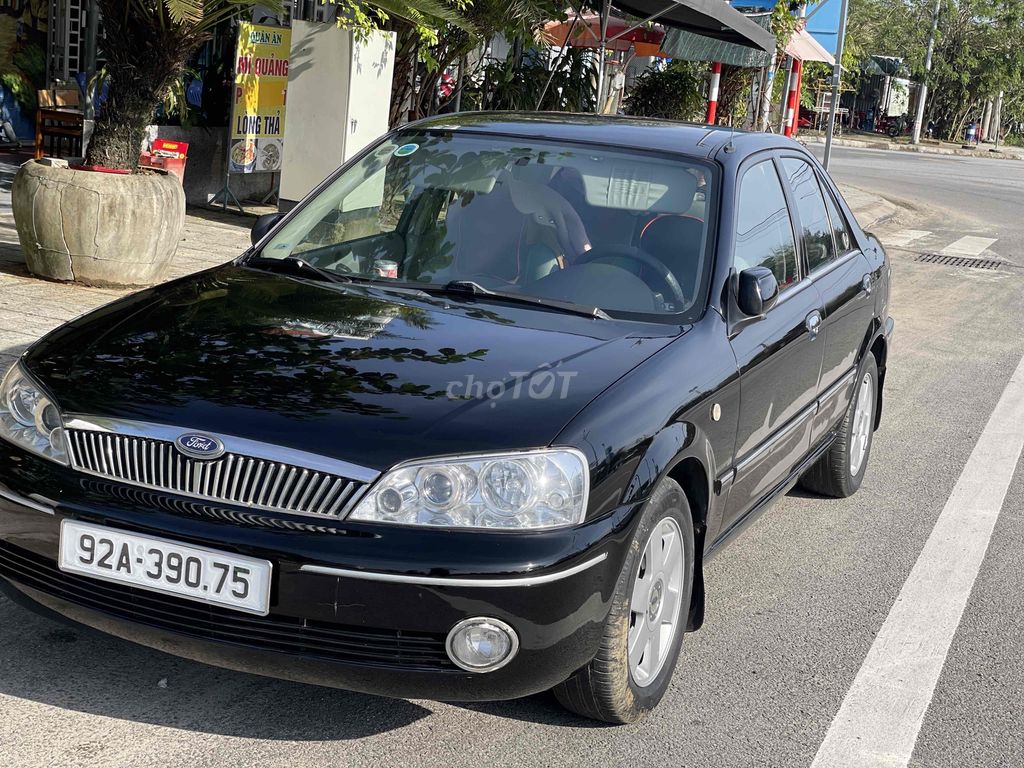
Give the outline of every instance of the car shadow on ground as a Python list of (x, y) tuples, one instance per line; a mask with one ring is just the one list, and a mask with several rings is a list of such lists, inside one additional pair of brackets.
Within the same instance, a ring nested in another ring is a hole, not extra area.
[(0, 652), (4, 660), (0, 673), (0, 697), (12, 697), (75, 712), (216, 735), (277, 740), (310, 741), (359, 739), (407, 726), (431, 714), (429, 709), (409, 701), (390, 699), (255, 676), (204, 665), (130, 643), (80, 625), (52, 621), (0, 596)]
[(616, 728), (613, 724), (592, 720), (575, 715), (562, 707), (551, 691), (524, 698), (506, 701), (461, 703), (453, 703), (453, 706), (494, 717), (515, 720), (539, 725), (579, 729), (584, 728)]
[[(354, 740), (398, 729), (432, 715), (431, 702), (419, 703), (273, 679), (209, 666), (130, 643), (84, 626), (40, 616), (0, 594), (0, 698), (5, 696), (81, 713), (214, 735), (293, 741)], [(564, 711), (550, 693), (513, 701), (459, 704), (453, 706), (497, 717), (563, 727), (602, 726)]]

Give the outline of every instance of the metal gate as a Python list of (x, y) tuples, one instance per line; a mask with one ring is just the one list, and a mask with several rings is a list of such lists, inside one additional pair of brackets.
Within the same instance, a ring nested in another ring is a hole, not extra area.
[(69, 81), (83, 68), (85, 55), (86, 9), (87, 0), (50, 0), (49, 23), (49, 43), (47, 77), (50, 82), (56, 80)]

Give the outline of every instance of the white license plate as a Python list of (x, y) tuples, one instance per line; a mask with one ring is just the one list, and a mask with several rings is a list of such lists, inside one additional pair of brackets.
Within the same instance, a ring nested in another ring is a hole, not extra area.
[(237, 555), (72, 520), (64, 519), (61, 525), (59, 564), (61, 570), (231, 608), (260, 615), (268, 614), (272, 564), (268, 561)]

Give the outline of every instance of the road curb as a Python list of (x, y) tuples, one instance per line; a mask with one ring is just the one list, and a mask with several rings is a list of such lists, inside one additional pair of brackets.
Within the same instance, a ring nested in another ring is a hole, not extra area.
[[(1024, 158), (1014, 153), (998, 151), (991, 151), (987, 148), (980, 148), (976, 150), (970, 150), (928, 146), (922, 145), (909, 145), (881, 140), (877, 141), (854, 139), (843, 139), (833, 138), (833, 145), (847, 147), (906, 152), (944, 156), (977, 157), (998, 160), (1009, 160), (1020, 161)], [(803, 136), (798, 138), (802, 143), (824, 145), (824, 137), (814, 136)]]
[(847, 203), (862, 229), (867, 230), (881, 225), (894, 218), (900, 212), (900, 206), (870, 191), (854, 186), (846, 184), (839, 184)]

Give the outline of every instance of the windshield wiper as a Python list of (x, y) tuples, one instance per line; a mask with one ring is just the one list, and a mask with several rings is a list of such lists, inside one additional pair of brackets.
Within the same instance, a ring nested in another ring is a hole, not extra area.
[(480, 297), (528, 306), (554, 309), (562, 312), (600, 319), (612, 319), (609, 315), (598, 307), (581, 305), (568, 301), (488, 289), (473, 281), (467, 280), (453, 280), (443, 285), (437, 285), (418, 283), (417, 287), (429, 294)]
[(318, 267), (299, 257), (291, 255), (281, 259), (262, 257), (258, 257), (247, 262), (250, 265), (275, 271), (283, 267), (297, 274), (310, 276), (327, 282), (344, 283), (351, 283), (352, 279), (347, 276)]

